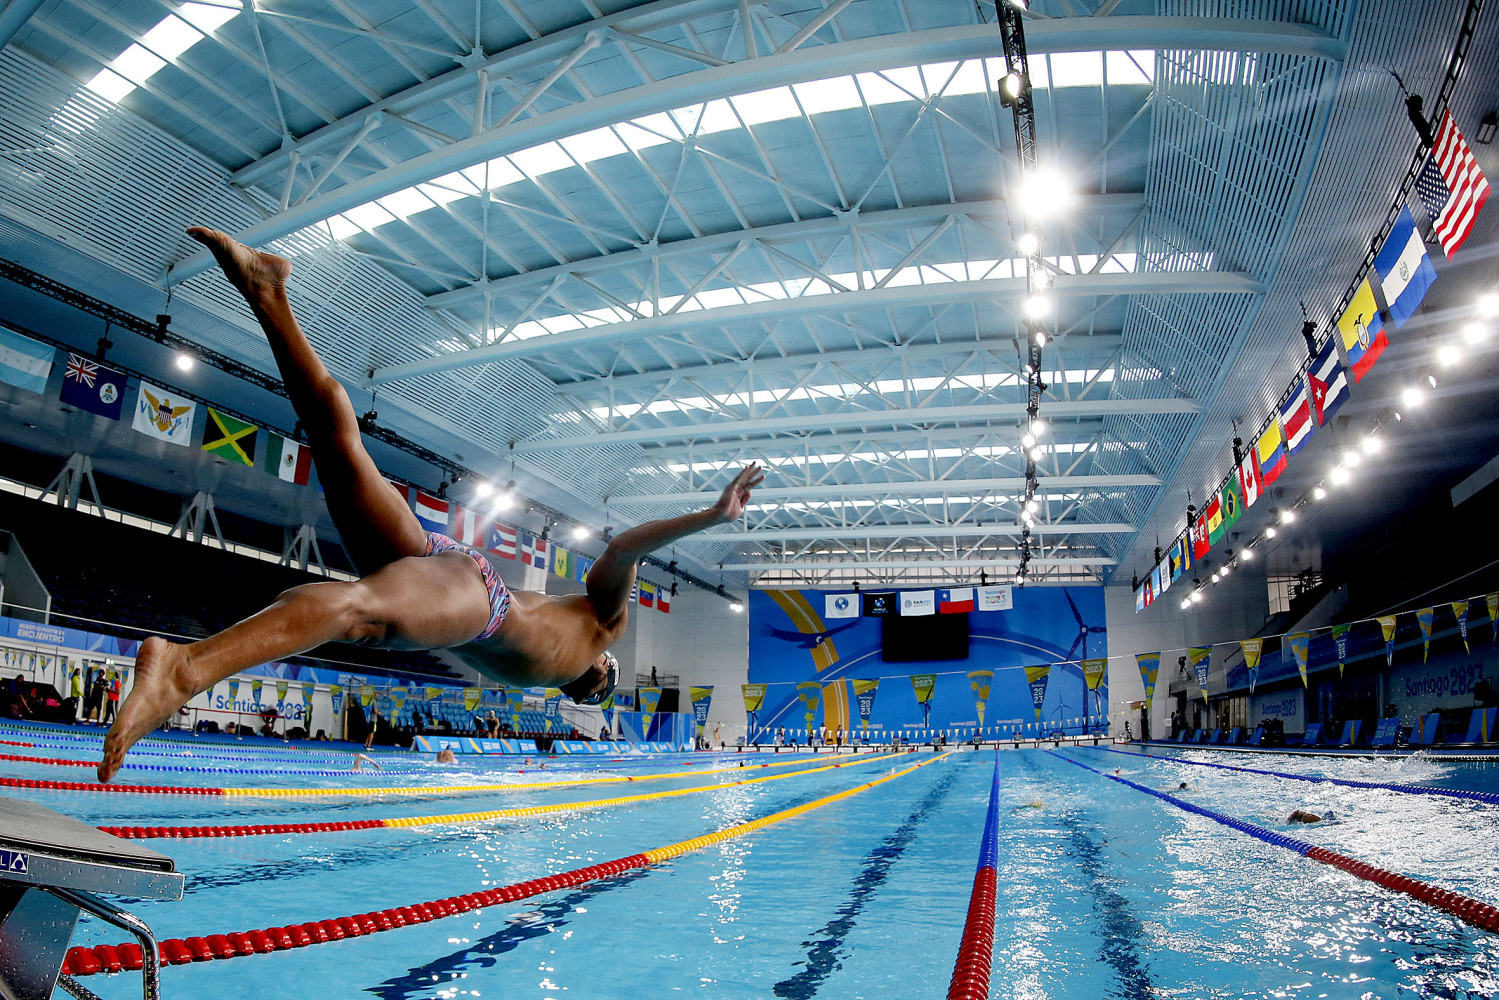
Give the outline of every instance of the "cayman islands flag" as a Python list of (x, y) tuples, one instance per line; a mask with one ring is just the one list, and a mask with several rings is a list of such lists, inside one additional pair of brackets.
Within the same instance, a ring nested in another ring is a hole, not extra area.
[(1315, 425), (1311, 417), (1311, 408), (1305, 380), (1298, 377), (1290, 397), (1279, 407), (1279, 419), (1284, 431), (1287, 454), (1293, 456), (1305, 446), (1314, 432)]
[(1368, 277), (1361, 282), (1347, 309), (1337, 321), (1338, 333), (1356, 384), (1364, 377), (1377, 361), (1388, 344), (1381, 318)]
[(1313, 409), (1319, 426), (1324, 426), (1348, 398), (1349, 390), (1346, 374), (1339, 360), (1334, 339), (1329, 338), (1313, 362), (1307, 378)]
[(937, 590), (938, 612), (944, 614), (953, 613), (970, 612), (974, 610), (974, 588), (962, 588), (960, 589), (941, 589)]
[(1437, 277), (1435, 270), (1409, 208), (1402, 208), (1393, 229), (1374, 261), (1393, 325), (1398, 329), (1406, 323), (1414, 314)]
[(1272, 416), (1268, 427), (1259, 439), (1256, 448), (1259, 456), (1261, 480), (1262, 486), (1267, 487), (1273, 484), (1287, 467), (1287, 460), (1279, 421)]

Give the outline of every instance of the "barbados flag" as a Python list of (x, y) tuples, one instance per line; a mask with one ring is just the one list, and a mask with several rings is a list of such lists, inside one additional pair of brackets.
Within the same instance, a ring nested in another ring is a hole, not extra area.
[(1269, 487), (1287, 467), (1287, 461), (1281, 428), (1278, 420), (1272, 417), (1269, 426), (1259, 439), (1256, 447), (1259, 459), (1261, 482), (1264, 487)]
[(1382, 318), (1379, 312), (1370, 283), (1367, 276), (1360, 284), (1346, 311), (1338, 318), (1337, 325), (1341, 342), (1356, 383), (1363, 378), (1377, 361), (1388, 344)]

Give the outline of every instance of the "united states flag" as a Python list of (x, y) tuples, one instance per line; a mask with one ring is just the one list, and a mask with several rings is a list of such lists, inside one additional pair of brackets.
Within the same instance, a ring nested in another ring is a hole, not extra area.
[(1437, 236), (1449, 260), (1468, 238), (1477, 216), (1489, 197), (1491, 188), (1454, 121), (1451, 112), (1446, 111), (1436, 135), (1436, 143), (1417, 176), (1416, 189), (1423, 201)]
[(98, 370), (98, 364), (71, 352), (65, 372), (65, 379), (71, 380), (82, 383), (90, 388), (94, 388)]

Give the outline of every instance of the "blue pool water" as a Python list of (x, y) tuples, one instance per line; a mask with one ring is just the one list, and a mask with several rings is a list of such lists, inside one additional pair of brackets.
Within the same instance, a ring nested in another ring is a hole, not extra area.
[[(1499, 994), (1499, 939), (1416, 901), (1244, 835), (1073, 765), (1069, 758), (1160, 790), (1188, 781), (1190, 801), (1493, 903), (1499, 903), (1499, 806), (1218, 771), (1182, 761), (1227, 759), (1203, 750), (1150, 759), (1088, 748), (1000, 753), (999, 895), (991, 996), (1032, 1000), (1057, 997), (1476, 998)], [(965, 916), (996, 757), (991, 751), (955, 754), (853, 797), (658, 866), (594, 884), (370, 936), (301, 949), (163, 969), (164, 996), (175, 997), (586, 998), (685, 996), (708, 998), (900, 998), (945, 996)], [(664, 846), (853, 787), (933, 756), (928, 751), (891, 760), (649, 802), (527, 819), (326, 834), (145, 842), (171, 855), (188, 880), (183, 901), (134, 905), (161, 938), (223, 933), (347, 915), (504, 885)], [(518, 767), (518, 762), (468, 761), (446, 768), (406, 755), (380, 755), (387, 772), (329, 777), (126, 772), (131, 783), (282, 787), (331, 787), (559, 781), (591, 776), (700, 772), (680, 779), (386, 799), (139, 796), (5, 789), (97, 825), (198, 825), (328, 821), (456, 813), (609, 797), (734, 781), (740, 755), (696, 754)], [(1244, 763), (1285, 772), (1499, 791), (1499, 767), (1423, 760), (1338, 760), (1277, 756)], [(338, 759), (220, 747), (195, 749), (200, 766), (266, 768), (321, 770)], [(85, 770), (4, 761), (3, 776), (88, 781)], [(137, 973), (84, 980), (104, 998), (139, 996)], [(1296, 806), (1336, 814), (1331, 823), (1291, 829), (1281, 821)], [(117, 943), (120, 933), (88, 921), (74, 944)], [(75, 744), (15, 753), (83, 759), (88, 744)], [(805, 755), (798, 766), (756, 770), (755, 777), (829, 763)]]

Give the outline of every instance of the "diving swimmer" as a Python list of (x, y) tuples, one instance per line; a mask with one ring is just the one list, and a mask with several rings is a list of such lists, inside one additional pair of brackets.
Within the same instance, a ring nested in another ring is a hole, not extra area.
[(265, 332), (292, 405), (307, 435), (331, 517), (361, 580), (304, 584), (282, 593), (268, 608), (209, 638), (181, 645), (156, 636), (144, 640), (138, 653), (135, 684), (107, 735), (97, 776), (104, 782), (115, 776), (128, 749), (199, 692), (249, 667), (304, 652), (328, 641), (346, 641), (393, 649), (448, 649), (481, 674), (517, 687), (556, 686), (580, 704), (599, 704), (614, 687), (620, 667), (608, 649), (623, 635), (638, 563), (648, 553), (701, 530), (738, 519), (764, 476), (758, 463), (745, 466), (711, 507), (691, 514), (645, 523), (616, 535), (589, 571), (586, 595), (555, 596), (508, 589), (483, 554), (444, 535), (425, 531), (404, 499), (382, 476), (362, 444), (359, 422), (344, 388), (326, 369), (294, 317), (285, 286), (292, 264), (284, 258), (249, 248), (219, 231), (193, 226), (187, 234), (208, 247)]

